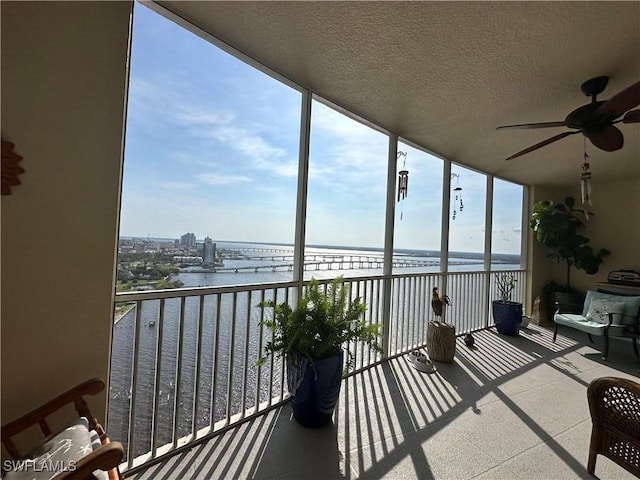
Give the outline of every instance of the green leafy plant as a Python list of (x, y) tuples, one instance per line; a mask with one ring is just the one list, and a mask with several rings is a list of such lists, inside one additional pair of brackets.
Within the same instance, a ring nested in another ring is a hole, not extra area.
[[(350, 302), (349, 286), (344, 284), (343, 277), (338, 277), (327, 286), (326, 291), (322, 291), (317, 280), (313, 278), (304, 289), (294, 309), (286, 302), (278, 304), (271, 300), (263, 302), (259, 306), (273, 309), (273, 317), (260, 322), (272, 332), (272, 339), (265, 344), (263, 357), (258, 360), (258, 365), (262, 364), (270, 354), (289, 355), (295, 361), (298, 355), (305, 356), (309, 362), (339, 353), (342, 348), (351, 342), (358, 341), (367, 344), (377, 352), (383, 353), (377, 339), (381, 336), (381, 324), (367, 324), (363, 314), (366, 310), (366, 305), (362, 303), (359, 297)], [(347, 349), (348, 354), (347, 367), (353, 366), (353, 354)]]
[(587, 219), (595, 214), (583, 210), (574, 208), (575, 202), (574, 197), (566, 197), (563, 203), (555, 203), (551, 201), (542, 201), (535, 204), (529, 225), (535, 232), (536, 239), (548, 248), (549, 252), (547, 256), (566, 263), (566, 287), (570, 290), (570, 273), (572, 267), (583, 270), (589, 275), (597, 273), (604, 260), (611, 252), (605, 249), (601, 249), (596, 253), (592, 247), (588, 245), (590, 239), (579, 232), (584, 225), (582, 218)]
[(511, 297), (516, 284), (517, 280), (513, 274), (505, 272), (495, 274), (496, 285), (500, 298), (503, 303), (507, 303), (511, 301)]

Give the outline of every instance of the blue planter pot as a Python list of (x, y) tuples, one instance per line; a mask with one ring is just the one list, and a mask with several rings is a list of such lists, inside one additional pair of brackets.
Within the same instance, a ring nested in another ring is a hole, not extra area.
[(514, 336), (519, 334), (519, 328), (522, 321), (522, 303), (512, 302), (493, 301), (492, 306), (493, 318), (498, 332), (505, 335), (510, 335)]
[(302, 425), (313, 428), (325, 425), (331, 421), (334, 409), (337, 403), (341, 387), (344, 354), (342, 350), (340, 353), (326, 358), (317, 360), (312, 364), (303, 359), (299, 359), (295, 364), (287, 357), (288, 378), (289, 388), (291, 395), (291, 402), (294, 418)]

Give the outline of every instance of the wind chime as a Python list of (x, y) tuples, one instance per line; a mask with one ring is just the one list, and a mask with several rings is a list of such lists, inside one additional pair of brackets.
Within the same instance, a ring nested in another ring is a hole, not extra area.
[(584, 160), (581, 166), (582, 171), (580, 177), (580, 184), (582, 204), (589, 203), (591, 206), (591, 173), (589, 170), (588, 156), (586, 152), (586, 139), (585, 137), (584, 152)]
[[(408, 177), (409, 173), (406, 169), (406, 159), (407, 153), (402, 151), (398, 151), (397, 156), (397, 161), (402, 155), (403, 159), (403, 169), (398, 172), (399, 177), (398, 180), (398, 197), (397, 201), (400, 202), (406, 198), (408, 190)], [(401, 210), (400, 221), (403, 217), (403, 203), (401, 203)]]
[(459, 186), (459, 174), (453, 173), (451, 175), (451, 179), (456, 178), (456, 185), (453, 190), (455, 195), (453, 207), (452, 220), (455, 220), (457, 212), (461, 212), (464, 207), (462, 196), (462, 187)]

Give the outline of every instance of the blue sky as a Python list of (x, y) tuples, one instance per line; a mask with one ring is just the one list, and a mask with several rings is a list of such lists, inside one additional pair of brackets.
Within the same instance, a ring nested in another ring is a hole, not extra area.
[[(120, 230), (122, 236), (176, 237), (193, 231), (198, 239), (209, 236), (217, 240), (294, 243), (301, 98), (300, 92), (249, 66), (138, 3), (135, 7)], [(339, 113), (316, 100), (312, 106), (312, 116), (306, 237), (308, 244), (383, 247), (384, 234), (388, 139), (385, 135)], [(405, 160), (409, 176), (409, 194), (396, 211), (395, 247), (439, 250), (442, 194), (443, 161), (403, 143), (398, 149), (407, 153)], [(454, 166), (451, 171), (458, 173), (465, 206), (451, 223), (450, 250), (483, 251), (485, 176)], [(494, 208), (493, 251), (504, 253), (519, 253), (521, 187), (498, 181)]]

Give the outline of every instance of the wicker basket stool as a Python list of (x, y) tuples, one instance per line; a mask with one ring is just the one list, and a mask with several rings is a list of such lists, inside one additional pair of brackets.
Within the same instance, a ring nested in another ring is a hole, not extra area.
[(430, 358), (435, 361), (446, 363), (452, 363), (454, 358), (456, 346), (455, 326), (439, 321), (430, 321), (427, 330), (427, 348)]

